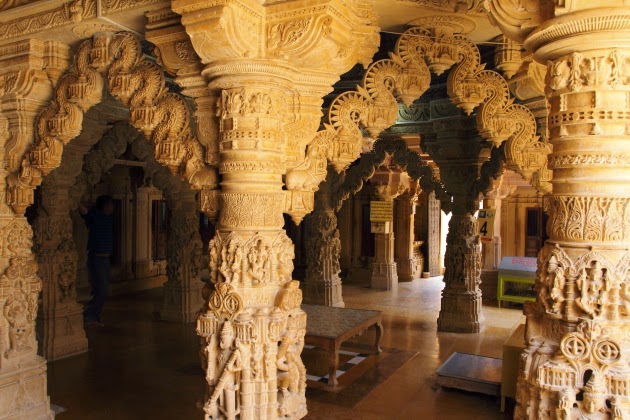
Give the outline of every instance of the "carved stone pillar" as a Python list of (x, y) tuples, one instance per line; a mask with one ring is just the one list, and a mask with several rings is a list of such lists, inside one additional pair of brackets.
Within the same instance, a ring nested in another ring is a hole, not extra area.
[(428, 231), (427, 238), (427, 257), (428, 261), (427, 268), (431, 277), (441, 275), (440, 262), (441, 230), (441, 204), (433, 191), (428, 197), (427, 210), (427, 227)]
[(415, 215), (416, 211), (415, 206), (417, 199), (417, 194), (410, 191), (398, 197), (395, 201), (395, 225), (396, 229), (395, 256), (398, 278), (398, 282), (408, 282), (418, 277), (422, 269), (422, 261), (417, 261), (413, 251), (415, 223)]
[(445, 287), (442, 293), (441, 309), (438, 320), (438, 330), (442, 331), (475, 333), (480, 331), (482, 321), (480, 280), (481, 270), (481, 245), (478, 238), (476, 219), (471, 215), (466, 206), (467, 202), (466, 198), (454, 196), (452, 217), (449, 223), (449, 230), (447, 235), (445, 261), (445, 272), (444, 277)]
[(34, 225), (35, 242), (39, 267), (38, 272), (43, 281), (41, 317), (37, 320), (41, 323), (41, 354), (49, 361), (85, 352), (88, 345), (83, 326), (83, 308), (76, 300), (76, 285), (78, 256), (73, 237), (68, 191), (74, 180), (73, 178), (50, 175), (55, 178), (44, 182), (41, 187), (43, 202)]
[[(375, 241), (374, 258), (372, 264), (371, 287), (377, 289), (392, 290), (397, 288), (398, 282), (397, 264), (395, 260), (395, 254), (394, 250), (395, 238), (392, 221), (388, 222), (383, 222), (384, 226), (384, 232), (375, 232)], [(383, 166), (372, 178), (370, 182), (374, 185), (376, 197), (383, 201), (393, 202), (395, 198), (405, 191), (408, 186), (408, 177), (406, 173), (399, 172), (395, 172)]]
[(150, 214), (151, 210), (150, 195), (152, 188), (145, 186), (137, 188), (135, 200), (136, 207), (135, 216), (136, 220), (135, 227), (135, 231), (137, 239), (135, 246), (135, 277), (140, 278), (151, 277), (151, 237)]
[(552, 192), (543, 201), (549, 216), (547, 230), (549, 238), (538, 256), (537, 302), (524, 308), (527, 318), (526, 343), (517, 392), (516, 418), (624, 418), (630, 416), (628, 364), (630, 360), (630, 300), (628, 270), (630, 262), (630, 204), (630, 118), (630, 32), (628, 28), (630, 13), (624, 1), (610, 1), (602, 9), (585, 2), (559, 2), (543, 5), (533, 1), (525, 8), (516, 9), (510, 1), (490, 1), (492, 16), (507, 35), (524, 42), (525, 48), (533, 53), (536, 60), (548, 63), (546, 83), (548, 100), (550, 104), (549, 127), (553, 153), (549, 155), (549, 167), (553, 169)]
[(39, 265), (38, 272), (43, 282), (41, 310), (38, 314), (38, 333), (41, 339), (40, 346), (42, 356), (51, 361), (85, 352), (89, 348), (83, 326), (82, 305), (76, 302), (77, 296), (77, 281), (80, 257), (86, 254), (86, 248), (77, 248), (74, 237), (71, 211), (76, 205), (71, 191), (77, 176), (81, 172), (84, 153), (100, 138), (107, 127), (104, 121), (97, 119), (90, 112), (84, 120), (84, 127), (80, 135), (69, 144), (64, 150), (60, 167), (51, 173), (45, 178), (40, 191), (42, 206), (37, 209), (37, 216), (33, 225), (36, 255)]
[[(398, 284), (397, 265), (394, 258), (394, 234), (391, 230), (388, 232), (375, 234), (375, 251), (374, 260), (372, 263), (371, 287), (376, 289), (391, 290), (396, 289)], [(391, 226), (387, 228), (392, 229)]]
[(502, 258), (501, 251), (501, 245), (502, 241), (501, 232), (502, 201), (516, 188), (503, 183), (503, 177), (494, 181), (494, 189), (484, 196), (483, 207), (487, 209), (494, 209), (493, 242), (482, 242), (483, 256), (483, 270), (496, 270)]
[(481, 267), (481, 244), (478, 236), (476, 220), (473, 215), (479, 206), (479, 198), (473, 193), (475, 182), (479, 176), (480, 156), (484, 140), (476, 135), (474, 122), (469, 118), (460, 116), (447, 118), (442, 122), (432, 124), (431, 133), (423, 137), (423, 146), (439, 167), (441, 178), (447, 191), (453, 196), (452, 211), (446, 243), (444, 283), (445, 287), (442, 292), (441, 308), (438, 320), (438, 330), (443, 331), (474, 333), (479, 332), (482, 322), (480, 281)]
[(170, 199), (169, 204), (172, 210), (167, 246), (167, 268), (168, 280), (163, 287), (164, 296), (160, 313), (162, 319), (176, 322), (187, 323), (195, 321), (199, 314), (204, 302), (202, 295), (203, 283), (200, 276), (200, 267), (202, 247), (201, 239), (199, 235), (199, 220), (198, 205), (193, 192), (186, 186), (182, 186), (182, 191), (175, 200)]
[(304, 219), (307, 224), (306, 248), (307, 268), (304, 289), (304, 303), (340, 307), (344, 307), (340, 274), (340, 258), (341, 244), (339, 232), (337, 225), (337, 217), (331, 202), (331, 190), (335, 172), (330, 170), (326, 180), (320, 184), (320, 188), (315, 194), (314, 211)]
[(219, 170), (221, 174), (220, 209), (216, 235), (210, 244), (210, 279), (215, 288), (207, 291), (208, 301), (197, 323), (197, 331), (202, 338), (204, 367), (208, 384), (204, 407), (206, 419), (232, 418), (249, 419), (301, 418), (306, 415), (306, 371), (300, 357), (304, 341), (306, 317), (300, 306), (302, 299), (299, 282), (292, 280), (294, 246), (283, 230), (283, 212), (289, 213), (297, 223), (313, 209), (313, 193), (319, 183), (303, 178), (294, 181), (283, 191), (283, 175), (290, 169), (305, 163), (305, 149), (314, 137), (320, 123), (322, 98), (332, 90), (332, 84), (358, 61), (368, 63), (375, 46), (374, 17), (367, 2), (360, 1), (321, 0), (307, 4), (301, 1), (261, 2), (242, 0), (225, 0), (209, 3), (202, 0), (175, 0), (171, 6), (178, 14), (204, 67), (202, 72), (212, 93), (219, 97)]
[(52, 85), (68, 63), (68, 47), (56, 42), (44, 42), (36, 40), (24, 40), (0, 47), (0, 149), (1, 168), (0, 177), (0, 236), (2, 243), (0, 252), (0, 418), (52, 419), (47, 392), (45, 360), (37, 355), (37, 344), (35, 330), (39, 294), (43, 285), (37, 273), (37, 262), (31, 250), (33, 233), (26, 218), (13, 212), (5, 203), (7, 174), (17, 169), (21, 163), (21, 156), (33, 141), (36, 116), (51, 97)]

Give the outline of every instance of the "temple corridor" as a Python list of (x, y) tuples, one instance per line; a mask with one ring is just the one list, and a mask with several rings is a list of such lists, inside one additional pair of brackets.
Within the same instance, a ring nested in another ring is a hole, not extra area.
[[(473, 353), (491, 357), (501, 357), (503, 343), (519, 322), (525, 322), (521, 310), (484, 306), (485, 323), (481, 334), (462, 334), (437, 332), (435, 320), (439, 311), (440, 292), (444, 285), (439, 276), (400, 284), (396, 292), (370, 289), (361, 284), (344, 284), (345, 307), (383, 310), (384, 334), (381, 344), (384, 352), (366, 372), (349, 385), (340, 377), (340, 391), (331, 391), (308, 383), (307, 400), (309, 411), (306, 419), (463, 419), (504, 419), (498, 409), (498, 398), (440, 388), (435, 385), (435, 370), (455, 351)], [(154, 313), (161, 303), (161, 289), (152, 289), (140, 293), (115, 297), (109, 301), (105, 313), (107, 326), (87, 330), (91, 350), (81, 355), (49, 363), (48, 378), (51, 403), (68, 410), (57, 416), (59, 420), (87, 419), (94, 420), (120, 420), (148, 418), (157, 420), (195, 418), (200, 413), (195, 407), (196, 400), (203, 394), (203, 374), (198, 361), (198, 341), (193, 324), (180, 324), (157, 321)], [(343, 348), (361, 347), (373, 342), (373, 331), (369, 330), (361, 336), (353, 338)], [(512, 415), (506, 411), (505, 418)]]
[(299, 420), (303, 418), (340, 419), (488, 419), (511, 416), (516, 420), (630, 420), (630, 0), (0, 0), (0, 420), (109, 419)]

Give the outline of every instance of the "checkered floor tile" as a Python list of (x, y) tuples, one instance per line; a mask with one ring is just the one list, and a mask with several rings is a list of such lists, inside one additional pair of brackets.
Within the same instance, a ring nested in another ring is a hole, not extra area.
[[(339, 353), (344, 355), (351, 356), (350, 360), (340, 366), (336, 372), (337, 379), (352, 368), (368, 358), (369, 354), (365, 354), (341, 350), (340, 349)], [(328, 373), (324, 376), (319, 376), (308, 374), (306, 376), (308, 380), (325, 383), (328, 384)], [(316, 346), (305, 345), (304, 348), (307, 349), (312, 349)]]

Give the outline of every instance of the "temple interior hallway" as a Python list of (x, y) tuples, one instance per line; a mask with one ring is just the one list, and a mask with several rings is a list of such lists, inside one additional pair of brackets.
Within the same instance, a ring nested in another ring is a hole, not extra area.
[[(521, 311), (484, 306), (485, 326), (480, 334), (437, 333), (436, 328), (442, 282), (440, 277), (399, 284), (398, 291), (378, 291), (359, 285), (344, 285), (344, 298), (347, 307), (383, 310), (384, 334), (381, 344), (385, 353), (373, 360), (374, 366), (345, 387), (342, 375), (340, 382), (341, 392), (332, 392), (309, 385), (307, 391), (309, 419), (494, 419), (511, 418), (510, 414), (501, 415), (497, 399), (480, 395), (438, 388), (435, 384), (435, 369), (455, 351), (498, 357), (502, 357), (502, 344), (523, 317)], [(182, 325), (157, 321), (153, 314), (160, 304), (161, 289), (155, 289), (134, 295), (112, 298), (106, 306), (105, 317), (106, 327), (88, 330), (91, 350), (86, 354), (48, 364), (49, 393), (52, 403), (68, 410), (56, 417), (60, 420), (81, 419), (201, 419), (203, 414), (195, 409), (195, 402), (203, 396), (204, 379), (198, 360), (198, 340), (193, 325)], [(370, 329), (362, 336), (350, 340), (357, 349), (373, 344), (374, 332)]]

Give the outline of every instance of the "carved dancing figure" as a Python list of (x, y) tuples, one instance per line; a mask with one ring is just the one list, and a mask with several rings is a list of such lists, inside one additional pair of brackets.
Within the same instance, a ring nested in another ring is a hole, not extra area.
[(603, 285), (604, 274), (599, 262), (595, 261), (590, 269), (583, 268), (580, 276), (577, 281), (577, 285), (582, 295), (576, 299), (576, 304), (585, 312), (594, 316), (597, 315), (596, 311), (599, 301), (600, 295)]
[(284, 416), (297, 411), (299, 398), (295, 399), (306, 387), (306, 369), (300, 357), (303, 347), (303, 336), (295, 326), (297, 319), (289, 316), (287, 333), (282, 339), (278, 351), (276, 359), (276, 367), (278, 370), (278, 385), (282, 392), (282, 398), (279, 409), (279, 413)]
[(548, 274), (547, 279), (552, 281), (548, 281), (547, 284), (552, 284), (550, 297), (553, 301), (552, 308), (551, 307), (553, 313), (559, 313), (563, 302), (565, 301), (564, 292), (566, 281), (563, 268), (559, 266), (556, 256), (552, 255), (548, 263), (547, 272)]
[(262, 240), (258, 240), (254, 246), (250, 250), (248, 257), (249, 266), (248, 273), (254, 281), (254, 284), (263, 284), (268, 282), (270, 277), (269, 254), (268, 246), (264, 244)]
[(17, 299), (15, 295), (10, 295), (5, 302), (3, 313), (9, 325), (9, 348), (5, 353), (5, 357), (9, 357), (17, 355), (29, 349), (28, 338), (30, 335), (30, 325), (31, 317), (29, 312), (28, 296), (23, 291)]
[(69, 261), (65, 261), (64, 265), (61, 265), (59, 274), (57, 282), (61, 296), (60, 297), (60, 301), (62, 302), (69, 298), (74, 285), (76, 275), (74, 271), (74, 264)]
[(209, 276), (210, 274), (210, 279), (213, 284), (217, 282), (217, 273), (219, 269), (218, 262), (218, 253), (217, 248), (215, 243), (211, 244), (209, 253), (210, 259), (209, 265), (210, 271)]
[(204, 411), (212, 418), (219, 418), (219, 411), (227, 420), (235, 420), (240, 412), (239, 390), (240, 378), (239, 372), (243, 369), (243, 363), (240, 350), (235, 344), (235, 337), (234, 330), (230, 321), (225, 321), (221, 330), (219, 344), (221, 351), (217, 358), (217, 371), (220, 372), (218, 380), (210, 397), (204, 407)]
[(232, 277), (231, 281), (235, 283), (239, 282), (241, 277), (242, 267), (243, 252), (241, 247), (237, 246), (234, 252), (233, 262), (231, 267), (232, 273)]
[(630, 285), (627, 281), (623, 281), (620, 286), (620, 305), (623, 310), (623, 315), (630, 316)]
[(237, 282), (240, 280), (242, 257), (242, 250), (233, 239), (231, 240), (226, 248), (225, 245), (221, 252), (221, 264), (219, 271), (225, 280), (226, 283)]

